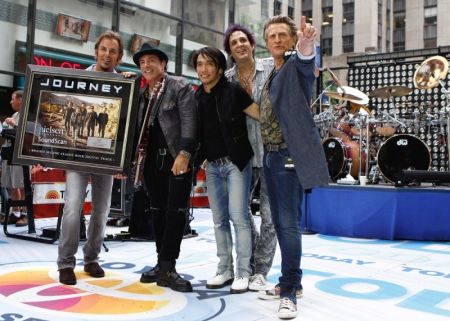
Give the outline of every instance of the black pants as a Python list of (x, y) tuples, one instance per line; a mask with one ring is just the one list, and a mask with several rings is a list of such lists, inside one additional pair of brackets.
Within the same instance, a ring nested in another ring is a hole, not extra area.
[(187, 216), (189, 205), (189, 201), (192, 185), (192, 169), (182, 175), (174, 176), (171, 171), (174, 160), (167, 150), (164, 156), (164, 151), (158, 150), (150, 152), (147, 157), (144, 169), (144, 178), (150, 201), (150, 209), (153, 219), (153, 226), (157, 252), (159, 261), (176, 260), (179, 255), (181, 242), (187, 220)]

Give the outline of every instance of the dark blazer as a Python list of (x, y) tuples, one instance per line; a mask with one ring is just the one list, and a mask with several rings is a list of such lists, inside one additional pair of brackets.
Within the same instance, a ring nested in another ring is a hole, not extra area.
[[(175, 159), (180, 150), (185, 150), (193, 155), (197, 146), (196, 139), (197, 127), (196, 102), (194, 92), (190, 84), (184, 78), (166, 75), (165, 78), (166, 83), (161, 96), (153, 107), (150, 116), (149, 123), (151, 123), (157, 118), (167, 144), (171, 156)], [(139, 98), (138, 113), (138, 129), (134, 144), (134, 150), (136, 150), (139, 133), (141, 133), (146, 110), (148, 106), (145, 105), (144, 91), (142, 91)]]
[(269, 91), (269, 97), (280, 124), (284, 138), (287, 144), (290, 155), (293, 158), (297, 175), (301, 184), (304, 189), (327, 185), (329, 181), (328, 169), (324, 152), (319, 133), (309, 108), (311, 100), (311, 96), (314, 79), (314, 59), (310, 60), (301, 60), (296, 53), (288, 58), (284, 64), (273, 78), (270, 84)]
[[(220, 130), (224, 139), (227, 151), (232, 162), (242, 171), (253, 156), (253, 150), (249, 141), (246, 122), (246, 115), (241, 109), (237, 108), (235, 100), (235, 93), (239, 84), (228, 82), (225, 77), (222, 77), (217, 85), (210, 92), (215, 95), (215, 104), (214, 108), (218, 111), (219, 115)], [(202, 112), (199, 108), (199, 127), (205, 121), (202, 117)], [(196, 94), (198, 96), (204, 94), (203, 86), (200, 86)], [(204, 158), (204, 151), (202, 148), (204, 144), (200, 144), (200, 155)], [(202, 137), (200, 137), (200, 143), (202, 142)]]

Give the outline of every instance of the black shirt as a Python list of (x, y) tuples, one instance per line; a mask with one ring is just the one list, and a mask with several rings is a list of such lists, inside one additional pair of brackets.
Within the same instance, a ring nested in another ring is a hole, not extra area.
[[(229, 86), (230, 93), (233, 97), (233, 105), (228, 116), (229, 119), (223, 119), (223, 99), (221, 91), (223, 87), (229, 85), (226, 80), (222, 79), (216, 86), (212, 88), (210, 93), (202, 91), (199, 97), (199, 108), (200, 118), (202, 122), (201, 126), (201, 141), (204, 149), (204, 156), (210, 161), (226, 156), (231, 156), (224, 138), (223, 127), (229, 127), (235, 120), (243, 122), (242, 126), (246, 128), (245, 121), (246, 117), (243, 111), (250, 106), (253, 102), (252, 98), (248, 94), (241, 86)], [(236, 112), (241, 115), (235, 115)], [(222, 108), (220, 113), (218, 110)]]

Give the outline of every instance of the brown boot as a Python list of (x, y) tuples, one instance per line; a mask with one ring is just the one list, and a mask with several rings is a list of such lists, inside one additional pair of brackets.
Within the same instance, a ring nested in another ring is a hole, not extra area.
[(88, 273), (91, 277), (99, 278), (104, 277), (105, 273), (104, 271), (97, 262), (93, 262), (84, 265), (84, 271)]
[(19, 218), (18, 219), (15, 224), (16, 227), (20, 227), (27, 226), (28, 224), (28, 217), (24, 215), (23, 215)]
[(65, 268), (59, 270), (59, 282), (68, 285), (75, 285), (77, 281), (74, 273), (74, 269), (72, 268)]

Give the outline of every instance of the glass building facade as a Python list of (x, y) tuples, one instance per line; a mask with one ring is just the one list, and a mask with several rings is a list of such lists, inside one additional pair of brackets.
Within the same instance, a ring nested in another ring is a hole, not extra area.
[(263, 22), (271, 15), (274, 8), (273, 1), (264, 0), (260, 1), (208, 0), (134, 0), (130, 1), (114, 0), (0, 0), (0, 23), (3, 49), (0, 55), (0, 116), (9, 115), (13, 112), (9, 108), (10, 95), (13, 90), (23, 87), (26, 65), (31, 64), (70, 68), (85, 68), (94, 62), (94, 51), (95, 41), (101, 33), (109, 29), (119, 32), (124, 42), (124, 55), (119, 69), (138, 71), (132, 60), (133, 53), (143, 41), (153, 41), (169, 55), (168, 73), (186, 76), (192, 83), (199, 83), (191, 61), (193, 51), (204, 46), (214, 46), (223, 49), (223, 34), (230, 23), (238, 22), (247, 25), (254, 31), (258, 41), (257, 56), (267, 56), (262, 35)]

